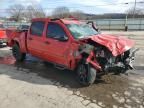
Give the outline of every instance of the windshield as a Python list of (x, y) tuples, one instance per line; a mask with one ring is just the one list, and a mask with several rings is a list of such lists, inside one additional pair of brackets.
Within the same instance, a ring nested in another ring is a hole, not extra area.
[(91, 25), (83, 24), (67, 24), (68, 29), (69, 29), (72, 34), (76, 39), (83, 38), (94, 35), (98, 34), (99, 33), (90, 26)]
[(0, 28), (4, 28), (3, 24), (0, 24)]

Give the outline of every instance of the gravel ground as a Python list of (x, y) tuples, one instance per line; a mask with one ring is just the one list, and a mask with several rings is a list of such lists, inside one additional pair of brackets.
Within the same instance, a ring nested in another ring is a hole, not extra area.
[(0, 50), (0, 104), (0, 108), (17, 108), (15, 107), (22, 108), (144, 108), (144, 56), (143, 58), (144, 52), (144, 35), (143, 37), (144, 32), (119, 32), (111, 31), (113, 32), (106, 31), (102, 33), (111, 34), (122, 35), (135, 40), (137, 45), (134, 47), (140, 48), (139, 52), (136, 55), (136, 60), (134, 64), (135, 68), (134, 70), (129, 71), (128, 75), (122, 75), (118, 76), (114, 75), (107, 75), (103, 76), (101, 80), (97, 80), (92, 86), (86, 87), (81, 87), (77, 82), (75, 73), (67, 70), (63, 71), (56, 69), (50, 64), (44, 65), (43, 61), (28, 55), (26, 61), (22, 63), (17, 63), (13, 57), (12, 57), (10, 48), (6, 47), (1, 47)]

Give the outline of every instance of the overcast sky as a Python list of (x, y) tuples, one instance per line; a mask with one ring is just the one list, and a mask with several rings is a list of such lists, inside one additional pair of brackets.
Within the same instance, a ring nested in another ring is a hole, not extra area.
[[(48, 14), (55, 8), (61, 6), (65, 6), (69, 8), (70, 8), (71, 11), (76, 10), (81, 10), (86, 13), (100, 14), (105, 13), (120, 13), (125, 12), (125, 11), (135, 5), (134, 4), (134, 1), (136, 0), (0, 0), (0, 9), (7, 9), (10, 5), (17, 4), (29, 5), (30, 4), (34, 5), (35, 4), (39, 4), (44, 8), (49, 8), (46, 10)], [(128, 2), (133, 2), (133, 3), (127, 4), (122, 4), (120, 3), (125, 3)], [(137, 2), (138, 2), (143, 0), (137, 0)], [(3, 13), (2, 11), (4, 10), (0, 10), (1, 13)]]

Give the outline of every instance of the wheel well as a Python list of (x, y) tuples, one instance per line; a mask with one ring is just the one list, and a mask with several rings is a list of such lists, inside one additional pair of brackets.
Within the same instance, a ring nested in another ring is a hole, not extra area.
[(87, 58), (89, 55), (90, 54), (84, 52), (81, 54), (83, 58)]
[(19, 43), (17, 41), (13, 40), (13, 43), (18, 45), (19, 47)]

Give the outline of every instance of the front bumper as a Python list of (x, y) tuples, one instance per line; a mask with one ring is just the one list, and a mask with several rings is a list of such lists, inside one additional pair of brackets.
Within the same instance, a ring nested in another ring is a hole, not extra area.
[(136, 48), (138, 49), (134, 49), (133, 52), (132, 50), (129, 56), (126, 60), (126, 63), (128, 67), (128, 69), (133, 69), (133, 62), (135, 58), (135, 53), (140, 49)]
[(132, 51), (130, 51), (130, 53), (126, 60), (118, 62), (115, 64), (110, 65), (106, 65), (104, 70), (107, 72), (118, 72), (123, 73), (127, 71), (128, 70), (132, 70), (133, 68), (133, 64), (135, 57), (135, 53), (140, 49), (135, 49)]

